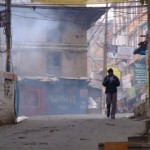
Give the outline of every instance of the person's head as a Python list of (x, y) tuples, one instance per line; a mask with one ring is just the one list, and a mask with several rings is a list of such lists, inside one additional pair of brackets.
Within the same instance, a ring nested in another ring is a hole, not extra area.
[(109, 75), (113, 75), (113, 69), (111, 68), (109, 69), (107, 70), (109, 71), (107, 71)]

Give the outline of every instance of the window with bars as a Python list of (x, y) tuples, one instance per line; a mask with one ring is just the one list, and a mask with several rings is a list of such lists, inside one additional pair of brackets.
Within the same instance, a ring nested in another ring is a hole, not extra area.
[(145, 22), (141, 24), (140, 29), (140, 35), (141, 35), (143, 36), (139, 39), (141, 40), (145, 40), (147, 33), (148, 29), (148, 25), (147, 22)]
[(58, 76), (56, 75), (61, 75), (61, 67), (62, 57), (61, 52), (48, 52), (47, 57), (47, 73), (53, 75)]
[(134, 41), (134, 47), (138, 47), (139, 39), (139, 34), (138, 30), (139, 29), (135, 30), (134, 35), (134, 37), (135, 41), (134, 39), (135, 43)]
[(133, 34), (129, 36), (129, 46), (134, 46), (134, 38)]

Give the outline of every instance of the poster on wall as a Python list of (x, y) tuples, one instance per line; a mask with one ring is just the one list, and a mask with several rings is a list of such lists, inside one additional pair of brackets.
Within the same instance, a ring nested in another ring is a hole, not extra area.
[(135, 63), (135, 85), (138, 86), (145, 85), (147, 82), (147, 76), (146, 63)]
[(110, 43), (107, 47), (107, 57), (110, 58), (117, 58), (118, 57), (117, 54), (117, 45), (110, 45)]
[(133, 47), (123, 46), (118, 46), (117, 53), (119, 59), (132, 59), (134, 48)]

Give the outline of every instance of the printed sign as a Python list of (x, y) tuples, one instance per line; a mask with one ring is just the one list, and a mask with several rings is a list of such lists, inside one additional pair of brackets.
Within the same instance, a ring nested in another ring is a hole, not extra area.
[(117, 45), (110, 45), (110, 43), (107, 47), (107, 57), (110, 58), (117, 58)]
[(0, 78), (11, 79), (12, 80), (16, 80), (17, 78), (18, 77), (14, 74), (9, 72), (4, 72), (0, 71)]
[(133, 55), (134, 48), (132, 47), (122, 46), (118, 46), (117, 55), (119, 56), (116, 56), (120, 59), (131, 59), (131, 58)]
[(147, 77), (146, 64), (144, 63), (135, 63), (135, 83), (138, 87), (139, 84), (139, 86), (144, 85), (147, 81)]

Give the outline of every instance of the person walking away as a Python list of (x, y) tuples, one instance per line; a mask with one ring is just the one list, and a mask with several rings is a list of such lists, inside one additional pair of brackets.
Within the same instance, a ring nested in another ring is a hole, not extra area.
[(118, 77), (113, 74), (113, 69), (111, 68), (107, 71), (108, 73), (108, 75), (104, 78), (103, 83), (102, 83), (105, 88), (106, 97), (107, 111), (107, 117), (110, 117), (111, 114), (111, 119), (115, 119), (116, 110), (117, 104), (117, 87), (120, 86), (120, 82), (118, 78)]

